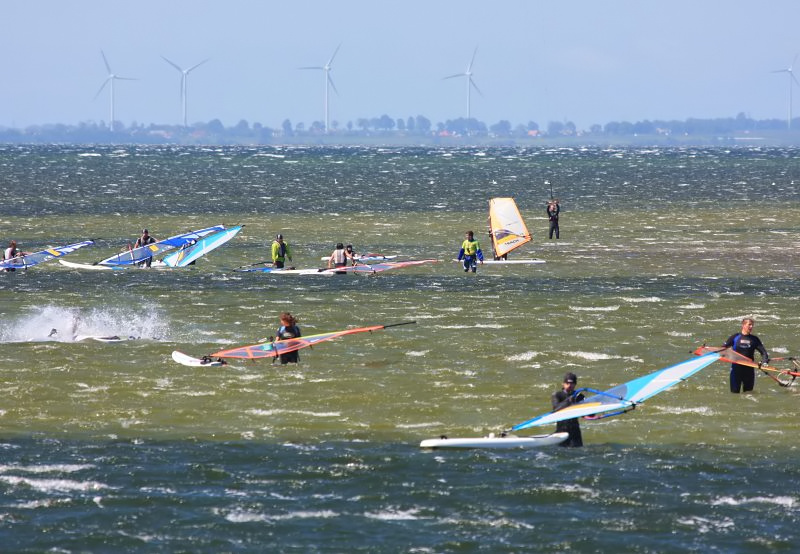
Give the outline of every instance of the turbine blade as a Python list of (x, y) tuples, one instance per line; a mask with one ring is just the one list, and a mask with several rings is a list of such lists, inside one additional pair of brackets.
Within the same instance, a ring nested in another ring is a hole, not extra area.
[(187, 74), (195, 69), (200, 66), (204, 64), (210, 60), (211, 59), (206, 59), (202, 61), (186, 70), (185, 73)]
[(176, 69), (181, 72), (184, 70), (175, 63), (171, 61), (164, 56), (162, 55), (161, 57), (168, 63)]
[(303, 66), (305, 67), (300, 67), (297, 69), (304, 70), (324, 70), (325, 68), (321, 66)]
[(107, 60), (103, 51), (101, 49), (101, 54), (106, 68), (109, 74), (113, 73)]
[(340, 43), (335, 50), (333, 54), (325, 66), (330, 67), (339, 50), (341, 46), (341, 43)]
[(327, 78), (328, 82), (336, 94), (339, 95), (338, 91), (335, 86), (332, 79), (329, 74), (328, 74)]
[(93, 100), (97, 98), (103, 90), (109, 81), (113, 79), (113, 76), (110, 76), (105, 79), (95, 95), (94, 94)]
[(800, 86), (800, 82), (795, 76), (793, 72), (790, 72), (791, 79), (799, 86)]
[(472, 78), (470, 76), (469, 81), (469, 82), (474, 89), (482, 96), (483, 96), (483, 94), (477, 86)]
[(470, 72), (476, 56), (478, 48), (477, 49), (477, 45), (473, 53), (473, 55), (467, 69), (467, 72)]
[(445, 79), (449, 79), (458, 77), (467, 76), (467, 74), (465, 73), (459, 73), (457, 74), (452, 75), (442, 78)]

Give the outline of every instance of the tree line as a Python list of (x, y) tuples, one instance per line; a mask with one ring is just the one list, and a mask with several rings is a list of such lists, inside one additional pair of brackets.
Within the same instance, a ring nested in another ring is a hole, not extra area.
[(458, 118), (435, 123), (423, 115), (395, 118), (385, 115), (369, 118), (360, 118), (343, 124), (334, 120), (327, 132), (322, 121), (313, 121), (308, 127), (302, 122), (293, 123), (287, 118), (278, 129), (242, 120), (228, 128), (218, 119), (196, 123), (191, 126), (131, 123), (128, 127), (117, 121), (110, 127), (104, 122), (83, 122), (77, 125), (53, 124), (30, 126), (23, 129), (0, 128), (0, 143), (117, 143), (170, 144), (257, 144), (363, 142), (389, 141), (398, 142), (443, 141), (460, 138), (462, 142), (511, 141), (534, 141), (569, 139), (602, 142), (628, 139), (637, 142), (657, 139), (661, 142), (689, 140), (693, 137), (719, 140), (739, 138), (757, 139), (760, 134), (776, 139), (800, 142), (800, 126), (800, 118), (792, 120), (791, 125), (780, 119), (754, 120), (741, 113), (731, 118), (673, 120), (613, 121), (604, 125), (594, 124), (587, 129), (578, 129), (572, 121), (551, 121), (543, 128), (535, 121), (513, 124), (505, 119), (489, 125), (475, 118)]

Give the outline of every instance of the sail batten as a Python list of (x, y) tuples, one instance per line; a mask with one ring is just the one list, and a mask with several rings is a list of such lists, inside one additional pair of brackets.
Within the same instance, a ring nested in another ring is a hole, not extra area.
[(501, 257), (531, 241), (532, 238), (513, 198), (507, 197), (490, 198), (489, 205), (489, 224), (491, 241), (495, 257)]

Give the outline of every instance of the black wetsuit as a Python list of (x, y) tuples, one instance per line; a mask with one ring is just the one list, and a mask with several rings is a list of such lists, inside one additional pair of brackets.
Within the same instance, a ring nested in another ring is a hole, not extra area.
[[(581, 432), (578, 418), (574, 418), (557, 422), (556, 427), (556, 432), (565, 432), (569, 433), (568, 439), (559, 445), (561, 446), (568, 447), (579, 447), (583, 446)], [(569, 394), (563, 390), (559, 390), (552, 394), (551, 400), (554, 412), (580, 402), (584, 399), (583, 394), (573, 395)]]
[(547, 213), (549, 220), (549, 239), (552, 239), (554, 234), (555, 234), (556, 239), (559, 239), (559, 219), (560, 207), (557, 203), (554, 208), (551, 209), (551, 205), (548, 205), (547, 209)]
[[(296, 324), (290, 327), (281, 326), (276, 333), (276, 340), (286, 340), (294, 338), (298, 338), (302, 336), (299, 328)], [(299, 350), (294, 351), (279, 355), (281, 364), (294, 363), (299, 363)]]
[[(724, 344), (725, 347), (733, 347), (734, 351), (748, 357), (753, 360), (756, 350), (761, 354), (761, 359), (763, 363), (768, 363), (769, 359), (767, 351), (758, 337), (752, 334), (744, 335), (737, 333), (728, 338)], [(732, 393), (748, 392), (753, 390), (755, 382), (755, 369), (751, 367), (732, 363), (730, 375), (730, 388)]]

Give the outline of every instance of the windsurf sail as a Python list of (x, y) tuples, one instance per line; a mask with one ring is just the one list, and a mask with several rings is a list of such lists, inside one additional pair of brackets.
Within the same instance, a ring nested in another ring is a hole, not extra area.
[(504, 197), (489, 199), (489, 232), (491, 239), (493, 251), (496, 259), (533, 240), (513, 198)]
[(168, 238), (154, 243), (125, 251), (98, 262), (99, 265), (117, 266), (122, 265), (134, 265), (173, 249), (182, 247), (207, 235), (226, 228), (222, 225), (216, 226), (180, 234)]
[(512, 431), (518, 431), (531, 427), (555, 423), (567, 419), (594, 416), (606, 417), (623, 413), (633, 409), (640, 403), (682, 381), (721, 358), (719, 352), (711, 352), (700, 356), (640, 377), (605, 391), (596, 391), (589, 389), (579, 389), (595, 393), (583, 401), (560, 410), (542, 415), (513, 426)]
[(439, 260), (431, 259), (424, 260), (413, 260), (397, 262), (388, 262), (364, 264), (358, 264), (358, 265), (332, 269), (329, 271), (347, 271), (357, 273), (376, 273), (390, 270), (436, 262)]
[(170, 253), (161, 260), (168, 266), (173, 267), (184, 267), (190, 264), (199, 258), (220, 247), (235, 237), (242, 229), (244, 225), (240, 225), (207, 235), (192, 244), (188, 243), (176, 251)]
[[(795, 358), (787, 358), (792, 364), (792, 369), (783, 369), (756, 362), (752, 359), (736, 351), (729, 347), (715, 347), (703, 346), (695, 349), (694, 354), (700, 356), (713, 352), (720, 354), (720, 361), (759, 369), (783, 387), (789, 387), (800, 375), (800, 369)], [(791, 380), (787, 380), (782, 377), (791, 377)]]
[(92, 240), (85, 241), (63, 246), (50, 248), (40, 251), (0, 261), (0, 269), (25, 269), (34, 265), (67, 255), (83, 247), (95, 244)]
[(343, 336), (359, 333), (375, 331), (415, 323), (415, 320), (393, 324), (372, 326), (325, 333), (278, 341), (272, 341), (220, 351), (209, 355), (214, 358), (234, 358), (252, 360), (268, 358), (275, 358), (281, 355), (308, 347)]

